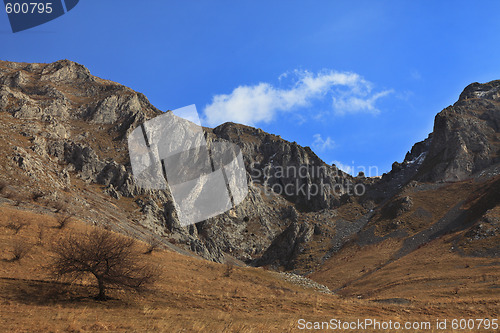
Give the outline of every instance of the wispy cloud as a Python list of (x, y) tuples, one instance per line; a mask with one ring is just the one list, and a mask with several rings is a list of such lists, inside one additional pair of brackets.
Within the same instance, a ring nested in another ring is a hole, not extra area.
[(279, 82), (290, 81), (288, 87), (276, 87), (269, 83), (262, 82), (255, 85), (240, 85), (229, 94), (221, 94), (213, 96), (211, 103), (205, 106), (204, 111), (205, 122), (210, 126), (214, 126), (224, 122), (231, 121), (251, 125), (270, 122), (274, 120), (281, 114), (289, 112), (301, 107), (311, 106), (314, 101), (332, 99), (332, 111), (338, 114), (361, 112), (378, 113), (375, 104), (378, 99), (392, 92), (388, 90), (372, 94), (372, 84), (356, 73), (325, 70), (315, 74), (308, 71), (295, 70), (280, 75)]
[(413, 80), (421, 80), (422, 78), (421, 73), (417, 70), (413, 69), (415, 70), (411, 70), (410, 75)]
[(333, 97), (333, 104), (336, 114), (345, 115), (343, 114), (352, 113), (366, 112), (368, 113), (377, 114), (381, 111), (374, 106), (377, 100), (393, 92), (393, 90), (386, 90), (384, 91), (370, 95), (369, 93), (364, 96), (357, 96), (353, 94), (349, 94), (346, 96), (338, 97)]
[(320, 134), (316, 134), (313, 136), (314, 140), (312, 144), (312, 148), (317, 151), (322, 152), (331, 149), (335, 147), (335, 144), (333, 140), (329, 136), (325, 139), (324, 140)]

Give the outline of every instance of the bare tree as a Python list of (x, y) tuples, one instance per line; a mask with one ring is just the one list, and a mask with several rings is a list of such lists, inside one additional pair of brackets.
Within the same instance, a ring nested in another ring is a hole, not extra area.
[(37, 240), (36, 245), (42, 246), (43, 244), (43, 240), (45, 232), (44, 226), (42, 224), (38, 224), (37, 227), (36, 236), (37, 234)]
[(22, 240), (16, 239), (18, 240), (15, 240), (12, 246), (11, 252), (12, 254), (12, 258), (5, 261), (12, 262), (17, 261), (21, 259), (26, 256), (29, 252), (31, 248), (30, 244)]
[(54, 260), (49, 267), (53, 274), (58, 278), (69, 277), (75, 279), (81, 278), (89, 274), (95, 277), (99, 291), (96, 300), (107, 300), (106, 291), (109, 286), (114, 286), (141, 291), (146, 286), (152, 283), (157, 275), (156, 270), (144, 263), (138, 256), (139, 252), (135, 250), (135, 244), (134, 240), (100, 228), (94, 227), (86, 232), (79, 234), (72, 234), (55, 243), (53, 248)]
[(150, 254), (154, 251), (158, 249), (161, 245), (162, 244), (160, 240), (153, 235), (151, 235), (151, 237), (147, 240), (147, 244), (148, 246), (144, 254)]
[(224, 276), (226, 277), (230, 277), (232, 275), (234, 268), (234, 264), (232, 262), (226, 261), (225, 265), (225, 269)]
[(71, 214), (65, 214), (63, 215), (59, 215), (57, 218), (57, 223), (55, 227), (57, 229), (62, 229), (66, 227), (69, 223), (70, 222), (73, 215)]
[(7, 228), (11, 230), (16, 234), (24, 227), (28, 225), (29, 225), (29, 223), (25, 221), (21, 220), (22, 221), (10, 221), (4, 226)]

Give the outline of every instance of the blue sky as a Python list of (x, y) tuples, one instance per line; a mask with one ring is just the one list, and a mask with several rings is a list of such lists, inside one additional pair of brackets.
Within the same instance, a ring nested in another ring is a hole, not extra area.
[(393, 161), (401, 161), (412, 144), (425, 138), (432, 129), (435, 114), (456, 101), (463, 88), (470, 83), (500, 79), (500, 1), (241, 1), (112, 1), (82, 0), (74, 9), (56, 20), (29, 30), (12, 34), (6, 13), (0, 13), (0, 59), (9, 61), (46, 62), (68, 59), (84, 64), (95, 75), (121, 83), (145, 94), (156, 107), (165, 110), (196, 104), (204, 123), (211, 126), (227, 121), (241, 121), (312, 148), (326, 163), (336, 161), (349, 166), (376, 166), (380, 173), (389, 171)]

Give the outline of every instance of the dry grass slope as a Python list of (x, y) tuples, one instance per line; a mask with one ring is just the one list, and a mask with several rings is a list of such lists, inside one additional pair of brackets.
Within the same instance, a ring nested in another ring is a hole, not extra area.
[[(69, 233), (79, 233), (87, 227), (75, 219), (63, 229), (55, 228), (58, 224), (56, 216), (38, 214), (4, 204), (0, 209), (0, 257), (5, 260), (0, 260), (0, 325), (5, 332), (77, 332), (100, 331), (123, 332), (287, 332), (295, 330), (299, 318), (318, 321), (333, 318), (357, 318), (369, 315), (387, 319), (408, 318), (413, 316), (397, 305), (382, 305), (361, 300), (344, 299), (334, 295), (326, 295), (291, 284), (262, 269), (232, 267), (229, 275), (226, 266), (166, 251), (157, 250), (143, 255), (144, 261), (160, 267), (161, 277), (153, 289), (144, 294), (139, 294), (116, 289), (110, 289), (111, 301), (100, 302), (93, 299), (96, 290), (91, 279), (84, 279), (70, 285), (50, 278), (45, 268), (51, 261), (50, 247), (52, 242)], [(23, 258), (10, 262), (12, 246), (18, 241), (26, 243), (29, 250)], [(12, 221), (28, 223), (16, 233), (5, 226)], [(140, 251), (145, 252), (149, 245), (145, 243), (139, 243)]]

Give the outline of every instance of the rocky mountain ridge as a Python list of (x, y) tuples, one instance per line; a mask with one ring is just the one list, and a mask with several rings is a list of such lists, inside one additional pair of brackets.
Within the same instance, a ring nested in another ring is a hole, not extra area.
[[(142, 213), (135, 218), (147, 227), (211, 260), (222, 261), (225, 253), (230, 253), (242, 260), (250, 260), (264, 251), (275, 236), (287, 226), (287, 221), (295, 219), (297, 214), (294, 207), (308, 211), (328, 208), (339, 203), (339, 196), (325, 194), (317, 198), (308, 198), (303, 194), (288, 196), (287, 200), (269, 190), (275, 183), (283, 185), (294, 180), (271, 176), (251, 188), (247, 200), (235, 210), (209, 221), (185, 228), (180, 226), (173, 211), (172, 198), (168, 192), (144, 190), (135, 186), (128, 159), (126, 137), (135, 127), (147, 120), (161, 114), (144, 96), (116, 83), (92, 76), (84, 66), (66, 60), (48, 64), (0, 63), (0, 107), (3, 112), (20, 121), (15, 129), (29, 140), (31, 145), (15, 147), (14, 167), (8, 168), (12, 178), (19, 178), (15, 164), (26, 170), (32, 169), (29, 173), (32, 183), (41, 183), (52, 196), (67, 197), (63, 190), (71, 192), (71, 182), (74, 177), (85, 182), (104, 186), (103, 193), (118, 201), (123, 197), (134, 198), (136, 207)], [(212, 130), (208, 129), (208, 141), (233, 139), (232, 134), (245, 132), (253, 140), (246, 142), (234, 140), (242, 148), (249, 174), (255, 169), (264, 175), (264, 168), (272, 174), (274, 166), (307, 166), (315, 164), (325, 171), (321, 174), (307, 174), (298, 181), (297, 186), (325, 183), (334, 184), (353, 180), (350, 176), (324, 163), (308, 148), (304, 148), (258, 130), (234, 124), (225, 124)], [(5, 141), (3, 147), (11, 147), (13, 142)], [(80, 213), (86, 210), (82, 207), (78, 207)], [(44, 170), (43, 165), (52, 166)], [(61, 174), (65, 181), (58, 179)]]
[[(402, 163), (394, 163), (392, 171), (378, 179), (351, 176), (320, 160), (311, 150), (251, 127), (229, 123), (207, 130), (208, 143), (222, 139), (235, 143), (241, 148), (251, 186), (244, 202), (227, 213), (187, 227), (181, 227), (177, 221), (170, 192), (145, 190), (136, 186), (131, 174), (126, 143), (127, 134), (142, 123), (163, 113), (149, 103), (145, 96), (119, 84), (92, 76), (84, 66), (65, 60), (49, 64), (33, 64), (0, 62), (0, 113), (2, 124), (0, 129), (1, 151), (4, 161), (0, 169), (4, 179), (9, 182), (10, 193), (16, 192), (18, 199), (4, 198), (9, 204), (18, 201), (28, 209), (44, 209), (56, 213), (55, 203), (64, 202), (69, 212), (90, 223), (101, 224), (144, 238), (152, 232), (167, 243), (214, 261), (237, 260), (252, 264), (309, 273), (315, 270), (355, 239), (359, 246), (380, 242), (389, 238), (408, 239), (419, 233), (438, 235), (459, 222), (450, 215), (439, 223), (449, 210), (456, 206), (458, 215), (464, 202), (478, 209), (467, 221), (464, 230), (481, 242), (497, 238), (496, 214), (497, 200), (491, 193), (497, 187), (488, 184), (498, 177), (500, 116), (499, 93), (500, 81), (469, 85), (454, 105), (437, 114), (433, 133), (425, 140), (414, 145)], [(457, 182), (460, 194), (442, 203), (442, 210), (435, 210), (422, 198), (446, 191), (448, 182)], [(285, 188), (289, 183), (295, 188), (327, 185), (339, 191), (311, 196), (296, 191), (291, 194), (272, 192), (271, 188)], [(488, 171), (479, 183), (469, 185), (480, 192), (470, 198), (460, 183)], [(305, 177), (278, 174), (281, 169), (307, 167)], [(360, 197), (348, 195), (348, 188), (357, 183), (366, 186), (366, 194)], [(426, 236), (407, 249), (425, 244), (430, 238)], [(33, 192), (42, 192), (42, 198), (35, 201), (31, 199)], [(481, 203), (481, 196), (488, 196), (488, 204)], [(490, 245), (489, 256), (497, 250)]]

